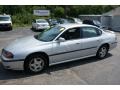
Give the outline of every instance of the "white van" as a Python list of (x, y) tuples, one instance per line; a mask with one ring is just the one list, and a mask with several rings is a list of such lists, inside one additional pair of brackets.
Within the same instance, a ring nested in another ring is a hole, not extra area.
[(0, 30), (6, 30), (7, 29), (8, 30), (12, 30), (12, 23), (11, 16), (9, 15), (3, 14), (5, 15), (0, 15)]

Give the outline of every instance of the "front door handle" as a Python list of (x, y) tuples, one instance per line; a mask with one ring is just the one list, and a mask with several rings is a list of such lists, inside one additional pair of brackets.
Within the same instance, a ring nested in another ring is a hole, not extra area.
[(81, 43), (77, 43), (75, 44), (79, 44)]

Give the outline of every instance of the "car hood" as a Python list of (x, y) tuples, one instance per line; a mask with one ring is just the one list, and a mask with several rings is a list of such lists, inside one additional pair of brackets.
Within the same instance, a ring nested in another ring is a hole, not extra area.
[(20, 50), (18, 51), (23, 50), (24, 50), (32, 48), (43, 45), (50, 43), (51, 42), (43, 42), (38, 40), (33, 37), (35, 36), (28, 36), (28, 37), (17, 39), (10, 44), (4, 49), (7, 50), (11, 52), (13, 52), (17, 50), (17, 51)]
[(0, 21), (0, 24), (7, 23), (11, 23), (11, 21)]

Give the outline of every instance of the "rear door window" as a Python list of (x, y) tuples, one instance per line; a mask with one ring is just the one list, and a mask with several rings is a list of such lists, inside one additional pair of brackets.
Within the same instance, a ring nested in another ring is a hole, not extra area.
[(102, 31), (101, 33), (101, 30), (98, 29), (93, 27), (82, 27), (81, 30), (81, 34), (82, 38), (87, 38), (96, 37), (100, 35), (101, 35)]

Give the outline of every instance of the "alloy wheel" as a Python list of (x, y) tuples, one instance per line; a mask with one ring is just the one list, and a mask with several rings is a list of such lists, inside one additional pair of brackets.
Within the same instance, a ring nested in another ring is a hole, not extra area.
[(107, 52), (107, 48), (103, 46), (102, 48), (101, 46), (99, 53), (99, 57), (104, 58), (106, 56)]
[(44, 60), (41, 58), (34, 58), (30, 61), (29, 65), (29, 69), (34, 72), (38, 72), (42, 70), (44, 68), (45, 64)]

